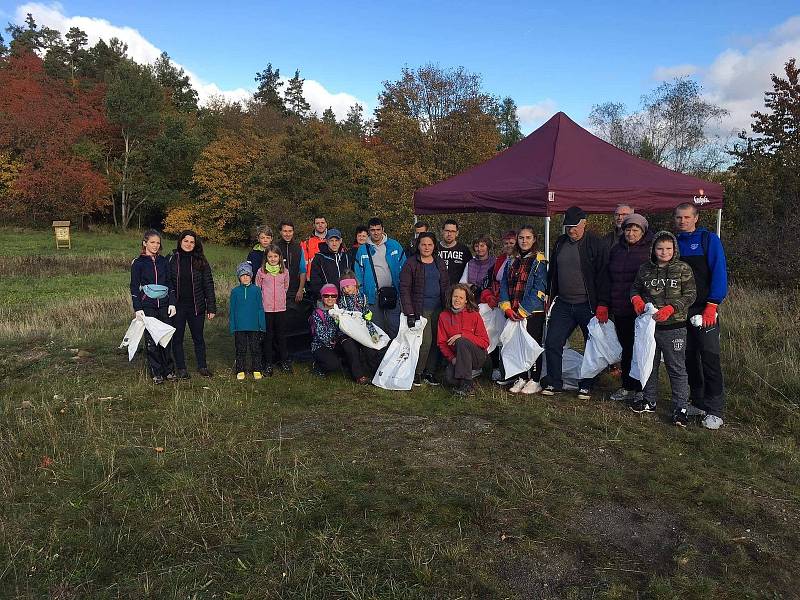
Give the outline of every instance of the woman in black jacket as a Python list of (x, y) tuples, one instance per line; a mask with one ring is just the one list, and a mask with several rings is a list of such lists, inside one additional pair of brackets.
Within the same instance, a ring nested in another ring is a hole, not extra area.
[(188, 324), (193, 341), (198, 371), (202, 376), (211, 377), (212, 373), (208, 368), (206, 360), (206, 349), (203, 332), (205, 319), (212, 320), (217, 311), (212, 269), (204, 255), (201, 239), (192, 230), (186, 230), (180, 233), (176, 249), (169, 257), (169, 271), (171, 292), (175, 295), (173, 302), (177, 311), (174, 319), (175, 333), (172, 340), (176, 367), (176, 376), (180, 379), (188, 379), (183, 341), (186, 325)]

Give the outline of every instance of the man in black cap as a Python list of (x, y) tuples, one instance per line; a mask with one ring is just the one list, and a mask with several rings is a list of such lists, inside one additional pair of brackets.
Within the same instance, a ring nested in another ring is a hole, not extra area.
[[(549, 319), (545, 343), (545, 352), (547, 384), (542, 391), (542, 395), (553, 396), (563, 391), (562, 372), (562, 358), (564, 345), (577, 326), (582, 329), (584, 337), (588, 339), (587, 325), (594, 315), (602, 324), (608, 320), (609, 282), (607, 270), (608, 256), (608, 247), (601, 239), (586, 230), (586, 214), (580, 207), (570, 207), (564, 215), (564, 233), (557, 239), (551, 256), (548, 274), (548, 298), (553, 304)], [(578, 399), (590, 400), (593, 379), (584, 379), (579, 382)]]

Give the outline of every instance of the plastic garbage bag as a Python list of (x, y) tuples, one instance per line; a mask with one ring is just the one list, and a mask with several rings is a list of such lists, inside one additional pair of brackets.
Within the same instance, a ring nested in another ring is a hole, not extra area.
[(376, 386), (388, 390), (408, 390), (412, 388), (414, 376), (421, 348), (423, 331), (428, 324), (427, 318), (419, 318), (413, 328), (408, 328), (406, 315), (401, 315), (398, 335), (390, 344), (371, 382)]
[(646, 303), (644, 312), (636, 318), (634, 326), (635, 332), (630, 377), (639, 380), (644, 388), (652, 371), (656, 348), (655, 336), (656, 322), (652, 317), (658, 311), (652, 303)]
[(133, 319), (129, 327), (124, 336), (119, 348), (128, 348), (128, 353), (129, 361), (131, 361), (139, 347), (142, 336), (146, 329), (155, 342), (163, 347), (167, 347), (175, 332), (175, 328), (169, 324), (165, 323), (154, 317), (145, 316), (143, 319), (137, 318)]
[(526, 320), (514, 321), (508, 320), (500, 336), (499, 343), (501, 347), (500, 352), (505, 375), (507, 379), (529, 370), (544, 350), (526, 330)]
[(486, 352), (492, 353), (499, 344), (500, 336), (505, 326), (507, 319), (503, 311), (496, 307), (493, 310), (488, 304), (482, 303), (479, 306), (479, 312), (484, 322), (490, 342)]
[(593, 316), (588, 325), (589, 338), (584, 351), (582, 364), (580, 372), (580, 379), (586, 379), (593, 378), (610, 365), (621, 361), (622, 349), (617, 336), (615, 327), (613, 322), (600, 323), (597, 318)]
[(376, 337), (372, 337), (362, 313), (358, 311), (349, 311), (336, 307), (329, 310), (330, 314), (338, 319), (338, 324), (339, 328), (343, 333), (363, 346), (379, 350), (387, 346), (391, 341), (388, 335), (378, 327), (373, 324)]
[[(562, 351), (562, 385), (564, 390), (577, 390), (579, 386), (581, 368), (583, 361), (583, 355), (579, 352), (571, 348), (567, 342)], [(542, 364), (542, 378), (548, 374), (546, 356)]]

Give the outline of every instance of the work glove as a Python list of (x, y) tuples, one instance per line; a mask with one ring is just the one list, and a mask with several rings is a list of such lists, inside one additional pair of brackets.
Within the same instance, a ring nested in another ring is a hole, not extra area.
[(138, 310), (140, 311), (135, 311), (135, 318), (139, 320), (144, 321), (145, 315), (144, 311), (142, 310)]
[(709, 328), (715, 326), (717, 319), (717, 305), (713, 303), (707, 303), (705, 308), (702, 313), (702, 323), (703, 327)]
[(609, 316), (608, 307), (603, 305), (598, 305), (596, 310), (595, 315), (600, 323), (604, 323), (608, 322)]
[(480, 302), (487, 304), (491, 308), (495, 308), (498, 303), (497, 299), (488, 288), (481, 293), (480, 298)]
[(653, 315), (653, 319), (658, 322), (662, 322), (668, 319), (675, 311), (674, 307), (671, 305), (667, 305), (660, 309)]
[(372, 321), (373, 317), (373, 315), (372, 311), (367, 311), (364, 315), (365, 322), (366, 321)]
[(167, 313), (169, 318), (170, 317), (171, 318), (175, 316), (177, 311), (176, 312), (176, 307), (173, 305), (169, 305)]
[(516, 321), (522, 320), (522, 317), (516, 312), (512, 309), (511, 308), (507, 308), (504, 312), (505, 315), (509, 320)]
[(407, 323), (409, 328), (414, 328), (414, 327), (416, 323), (417, 319), (416, 315), (410, 314), (411, 315), (407, 315)]
[(641, 296), (637, 295), (631, 298), (632, 303), (635, 311), (637, 315), (641, 315), (645, 308), (645, 304)]

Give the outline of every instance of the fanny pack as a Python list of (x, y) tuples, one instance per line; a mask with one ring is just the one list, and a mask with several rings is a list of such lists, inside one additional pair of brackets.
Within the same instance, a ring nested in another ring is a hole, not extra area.
[(139, 288), (148, 298), (157, 300), (164, 298), (168, 295), (169, 288), (166, 286), (158, 284), (147, 284)]
[(368, 246), (367, 247), (367, 254), (371, 265), (376, 287), (376, 297), (378, 308), (393, 310), (397, 306), (398, 296), (397, 290), (392, 286), (382, 287), (378, 287), (378, 282), (373, 259)]

